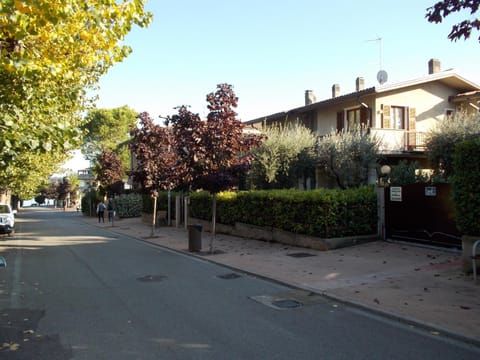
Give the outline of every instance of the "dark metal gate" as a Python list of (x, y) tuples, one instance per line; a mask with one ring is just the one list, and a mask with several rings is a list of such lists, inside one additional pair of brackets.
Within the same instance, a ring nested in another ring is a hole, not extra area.
[(386, 237), (393, 240), (409, 241), (450, 247), (461, 247), (461, 233), (457, 230), (455, 222), (454, 205), (451, 195), (451, 184), (437, 184), (433, 185), (421, 184), (412, 184), (399, 187), (393, 186), (385, 188), (385, 215)]

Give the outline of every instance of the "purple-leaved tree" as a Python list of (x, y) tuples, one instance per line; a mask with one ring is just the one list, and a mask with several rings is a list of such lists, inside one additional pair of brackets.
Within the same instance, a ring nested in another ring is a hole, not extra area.
[(132, 170), (132, 174), (135, 181), (141, 183), (144, 189), (148, 191), (154, 200), (153, 204), (152, 237), (154, 232), (156, 216), (156, 207), (158, 191), (163, 190), (170, 190), (175, 188), (181, 183), (184, 172), (184, 165), (179, 159), (175, 151), (174, 142), (171, 129), (154, 124), (153, 120), (147, 112), (139, 113), (140, 122), (138, 127), (131, 132), (132, 138), (130, 144), (130, 148), (135, 158), (136, 164)]
[(184, 106), (180, 107), (177, 114), (168, 119), (167, 124), (171, 124), (174, 140), (177, 155), (182, 163), (181, 174), (182, 181), (189, 184), (194, 189), (203, 189), (208, 191), (213, 195), (212, 214), (212, 235), (210, 243), (210, 251), (213, 252), (213, 241), (216, 230), (216, 193), (232, 188), (235, 184), (236, 175), (242, 169), (248, 167), (251, 161), (250, 148), (260, 145), (260, 139), (245, 135), (243, 131), (244, 126), (233, 109), (237, 107), (238, 100), (231, 85), (225, 84), (219, 84), (215, 93), (208, 94), (206, 98), (209, 111), (206, 121), (202, 121), (198, 115), (191, 112)]

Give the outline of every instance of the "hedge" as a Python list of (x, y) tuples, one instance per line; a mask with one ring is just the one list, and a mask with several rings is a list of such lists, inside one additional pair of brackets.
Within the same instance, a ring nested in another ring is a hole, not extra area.
[(123, 194), (119, 196), (115, 197), (114, 202), (115, 200), (115, 210), (117, 215), (122, 218), (129, 217), (134, 217), (141, 216), (142, 210), (142, 196), (138, 194), (130, 193), (132, 194)]
[[(322, 189), (309, 191), (293, 190), (268, 190), (254, 191), (224, 192), (217, 195), (217, 221), (222, 224), (233, 225), (238, 222), (265, 227), (270, 227), (305, 235), (327, 238), (375, 234), (377, 227), (377, 211), (376, 194), (373, 186), (365, 186), (360, 188), (343, 190)], [(191, 193), (190, 210), (191, 216), (204, 220), (211, 220), (212, 208), (212, 196), (206, 192)]]
[(467, 140), (456, 145), (453, 160), (454, 174), (452, 178), (453, 196), (455, 204), (456, 219), (457, 227), (461, 233), (469, 235), (480, 235), (480, 141), (480, 137), (475, 139)]

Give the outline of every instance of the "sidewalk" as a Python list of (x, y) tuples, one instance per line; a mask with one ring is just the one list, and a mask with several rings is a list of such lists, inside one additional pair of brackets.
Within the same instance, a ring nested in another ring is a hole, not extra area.
[(218, 234), (213, 244), (214, 254), (209, 254), (210, 233), (202, 233), (202, 253), (188, 252), (188, 232), (184, 228), (166, 227), (156, 227), (154, 237), (150, 237), (152, 227), (138, 218), (122, 219), (114, 222), (114, 226), (108, 222), (100, 224), (96, 218), (80, 217), (83, 221), (110, 231), (127, 235), (177, 251), (183, 252), (242, 271), (257, 275), (327, 296), (336, 300), (371, 310), (408, 323), (413, 326), (426, 328), (434, 335), (448, 335), (480, 346), (480, 280), (475, 284), (471, 276), (463, 276), (461, 269), (461, 259), (459, 253), (404, 244), (379, 241), (326, 252)]

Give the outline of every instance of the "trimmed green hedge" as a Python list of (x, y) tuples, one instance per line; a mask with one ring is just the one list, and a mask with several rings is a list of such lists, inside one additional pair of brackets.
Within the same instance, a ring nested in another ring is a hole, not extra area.
[(475, 139), (467, 140), (456, 145), (453, 161), (454, 170), (454, 174), (452, 178), (453, 196), (455, 204), (457, 229), (464, 234), (469, 235), (480, 235), (480, 137)]
[[(265, 227), (272, 227), (296, 233), (325, 238), (341, 237), (357, 235), (367, 235), (376, 233), (377, 225), (377, 213), (376, 194), (372, 185), (359, 188), (343, 190), (320, 189), (311, 191), (289, 190), (268, 190), (256, 191), (224, 192), (217, 195), (217, 221), (222, 224), (233, 225), (238, 222)], [(191, 193), (190, 211), (193, 217), (205, 220), (211, 220), (212, 208), (212, 196), (206, 192)]]
[(142, 196), (138, 194), (130, 193), (132, 194), (123, 194), (119, 196), (115, 197), (114, 202), (115, 200), (115, 208), (116, 214), (120, 217), (136, 217), (141, 216), (142, 210)]

